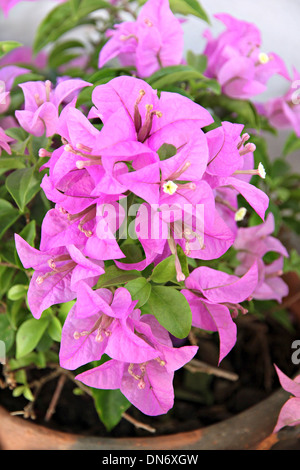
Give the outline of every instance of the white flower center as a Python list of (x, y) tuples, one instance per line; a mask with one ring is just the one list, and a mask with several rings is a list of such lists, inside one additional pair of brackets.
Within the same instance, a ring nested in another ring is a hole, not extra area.
[(171, 195), (173, 195), (176, 191), (178, 187), (179, 186), (172, 181), (170, 180), (163, 184), (163, 191), (168, 194)]

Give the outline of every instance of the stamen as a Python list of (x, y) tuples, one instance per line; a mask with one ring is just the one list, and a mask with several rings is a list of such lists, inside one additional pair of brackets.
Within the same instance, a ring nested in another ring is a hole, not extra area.
[[(69, 221), (73, 221), (81, 218), (92, 211), (95, 211), (96, 209), (96, 204), (92, 204), (92, 205), (88, 207), (80, 212), (75, 214), (70, 214), (69, 212), (67, 217)], [(96, 215), (96, 212), (94, 212), (94, 215)]]
[(135, 379), (140, 381), (142, 377), (134, 373), (133, 370), (134, 364), (132, 363), (130, 363), (128, 367), (128, 371), (131, 376)]
[(139, 96), (136, 101), (134, 105), (134, 123), (136, 132), (138, 133), (140, 129), (142, 124), (142, 119), (139, 110), (138, 106), (140, 103), (142, 99), (145, 94), (145, 92), (142, 88), (139, 92)]
[(190, 183), (179, 183), (177, 184), (179, 188), (180, 189), (184, 189), (195, 190), (196, 188), (196, 184), (192, 182), (188, 182)]
[(64, 150), (67, 152), (86, 158), (88, 160), (80, 160), (76, 161), (76, 166), (78, 169), (82, 169), (87, 166), (91, 166), (97, 164), (102, 164), (101, 158), (102, 159), (101, 155), (93, 155), (81, 152), (80, 150), (92, 151), (92, 149), (88, 147), (83, 144), (76, 144), (76, 149), (71, 145), (68, 143), (64, 146)]
[(82, 232), (88, 237), (91, 237), (93, 234), (93, 232), (89, 230), (84, 229), (83, 226), (84, 225), (88, 222), (95, 218), (96, 214), (96, 209), (95, 207), (89, 211), (83, 218), (80, 222), (78, 226), (78, 229)]
[(266, 175), (266, 172), (262, 163), (259, 163), (258, 167), (255, 171), (255, 169), (251, 170), (237, 170), (232, 174), (235, 175), (240, 174), (257, 175), (261, 177), (263, 179), (265, 179)]
[(184, 163), (180, 168), (170, 175), (168, 179), (171, 180), (176, 180), (191, 166), (191, 162), (188, 161)]
[(47, 79), (45, 83), (46, 95), (46, 101), (49, 102), (50, 100), (50, 96), (52, 85), (52, 83), (48, 80)]
[(239, 150), (239, 154), (242, 156), (247, 154), (248, 153), (253, 152), (257, 149), (256, 148), (255, 144), (251, 143), (247, 143), (246, 145)]
[(81, 339), (79, 338), (83, 336), (87, 336), (91, 333), (89, 331), (85, 331), (81, 332), (75, 331), (73, 335), (74, 339), (79, 340), (77, 339)]
[(36, 93), (35, 95), (34, 93), (34, 98), (37, 105), (39, 107), (44, 103), (43, 100), (42, 101), (38, 93)]
[(166, 362), (159, 357), (155, 358), (155, 359), (161, 366), (165, 366), (166, 364)]
[(40, 149), (39, 150), (39, 157), (43, 158), (46, 157), (51, 157), (52, 155), (52, 153), (43, 148), (42, 148)]
[(152, 27), (153, 25), (152, 21), (150, 19), (146, 18), (145, 17), (144, 22), (148, 27)]
[(143, 143), (148, 137), (150, 133), (152, 126), (153, 118), (155, 114), (158, 118), (162, 117), (162, 113), (159, 111), (153, 110), (153, 105), (146, 104), (146, 114), (145, 121), (143, 125), (139, 130), (138, 133), (138, 140)]
[(72, 259), (69, 255), (65, 254), (67, 255), (61, 255), (54, 258), (49, 259), (48, 262), (49, 267), (53, 270), (56, 270), (56, 263), (62, 261), (72, 261)]
[(237, 148), (240, 149), (245, 143), (246, 142), (249, 140), (250, 136), (248, 133), (246, 133), (241, 136), (241, 141), (238, 143)]
[(77, 169), (84, 169), (85, 167), (97, 165), (102, 165), (102, 162), (98, 158), (94, 160), (85, 160), (87, 161), (80, 160), (76, 161), (76, 165)]
[(268, 274), (265, 275), (265, 278), (268, 278), (279, 277), (283, 275), (283, 270), (278, 270), (278, 271)]
[(51, 270), (50, 272), (48, 272), (43, 275), (39, 275), (36, 280), (36, 283), (39, 285), (41, 285), (47, 277), (48, 277), (52, 274)]
[(75, 331), (73, 335), (74, 339), (78, 340), (80, 337), (84, 336), (88, 336), (97, 330), (98, 330), (94, 341), (101, 342), (104, 340), (103, 334), (107, 337), (111, 335), (112, 333), (111, 331), (107, 330), (107, 327), (113, 322), (114, 318), (110, 317), (105, 314), (102, 314), (96, 321), (92, 328), (88, 331), (83, 331), (81, 332)]
[(185, 280), (185, 276), (182, 270), (180, 261), (178, 257), (176, 244), (174, 238), (171, 236), (172, 237), (168, 238), (168, 243), (172, 254), (175, 255), (175, 261), (176, 277), (178, 282), (184, 281)]
[(138, 384), (138, 388), (142, 390), (145, 389), (145, 385), (146, 385), (144, 380), (145, 379), (141, 378)]
[(125, 41), (129, 39), (134, 38), (138, 43), (138, 37), (136, 35), (132, 34), (128, 35), (121, 35), (120, 38), (121, 41)]
[(91, 151), (92, 153), (92, 148), (89, 147), (81, 143), (77, 143), (76, 146), (76, 147), (78, 150), (82, 150), (90, 153)]

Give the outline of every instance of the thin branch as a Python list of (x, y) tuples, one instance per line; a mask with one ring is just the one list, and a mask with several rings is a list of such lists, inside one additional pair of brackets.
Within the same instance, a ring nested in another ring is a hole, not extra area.
[(47, 411), (45, 417), (45, 421), (48, 422), (51, 418), (52, 416), (55, 412), (56, 406), (67, 378), (66, 375), (61, 375), (59, 378), (56, 388), (54, 393)]
[(137, 428), (143, 429), (146, 430), (151, 433), (155, 433), (156, 431), (156, 429), (148, 425), (137, 420), (131, 416), (124, 412), (122, 415), (122, 417), (132, 424)]
[(210, 375), (214, 375), (232, 381), (237, 381), (239, 377), (237, 374), (215, 367), (200, 361), (196, 359), (192, 359), (189, 363), (184, 366), (184, 367), (192, 373), (198, 373), (200, 372), (205, 373)]

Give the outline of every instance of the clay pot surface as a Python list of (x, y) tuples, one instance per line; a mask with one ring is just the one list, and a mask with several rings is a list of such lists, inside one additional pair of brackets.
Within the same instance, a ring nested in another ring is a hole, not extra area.
[(0, 449), (5, 450), (175, 450), (269, 450), (283, 442), (284, 438), (291, 440), (291, 431), (293, 445), (300, 445), (300, 427), (295, 428), (288, 432), (288, 437), (281, 438), (282, 432), (272, 434), (280, 409), (289, 396), (284, 390), (279, 390), (258, 404), (239, 414), (222, 422), (192, 431), (155, 437), (156, 436), (128, 438), (101, 438), (65, 433), (52, 430), (19, 417), (12, 416), (4, 409), (0, 407)]

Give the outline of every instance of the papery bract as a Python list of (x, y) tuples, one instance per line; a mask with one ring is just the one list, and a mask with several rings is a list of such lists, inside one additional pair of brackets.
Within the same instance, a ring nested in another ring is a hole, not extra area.
[(281, 384), (282, 388), (294, 396), (289, 398), (283, 406), (280, 411), (277, 422), (273, 431), (275, 433), (285, 426), (297, 426), (300, 422), (300, 378), (299, 374), (294, 380), (291, 379), (278, 368), (278, 366), (274, 365), (279, 379)]
[(28, 293), (28, 303), (32, 313), (35, 318), (39, 318), (44, 310), (55, 304), (66, 302), (75, 299), (77, 294), (76, 289), (77, 282), (84, 280), (92, 285), (95, 285), (100, 275), (104, 273), (103, 263), (96, 260), (91, 260), (85, 257), (78, 248), (72, 245), (43, 252), (32, 247), (18, 235), (16, 233), (15, 238), (16, 249), (23, 265), (26, 269), (33, 268), (34, 272), (30, 282)]
[[(234, 272), (238, 275), (243, 275), (256, 259), (259, 264), (259, 275), (258, 284), (253, 293), (253, 297), (261, 300), (274, 299), (280, 302), (288, 293), (288, 287), (284, 281), (280, 277), (283, 272), (283, 258), (288, 257), (288, 253), (285, 247), (278, 239), (271, 235), (274, 231), (275, 227), (275, 222), (273, 214), (269, 213), (265, 222), (259, 225), (245, 228), (239, 228), (233, 247), (237, 250), (236, 258), (241, 262)], [(278, 258), (269, 264), (265, 264), (263, 257), (270, 252), (277, 253)]]
[(80, 366), (100, 359), (104, 353), (117, 360), (130, 362), (137, 361), (144, 362), (157, 357), (157, 351), (135, 333), (134, 325), (130, 317), (138, 301), (133, 301), (127, 289), (120, 286), (113, 295), (109, 289), (92, 290), (87, 284), (83, 283), (78, 288), (77, 302), (69, 313), (63, 327), (60, 354), (60, 366), (69, 369), (75, 369)]
[(236, 343), (236, 325), (231, 317), (230, 310), (236, 315), (239, 310), (245, 311), (238, 303), (248, 299), (252, 294), (257, 285), (258, 277), (257, 263), (256, 262), (242, 278), (219, 271), (204, 266), (194, 269), (185, 282), (185, 288), (181, 291), (188, 301), (192, 311), (192, 325), (199, 328), (211, 331), (219, 331), (220, 346), (219, 363), (225, 357)]
[(293, 71), (293, 77), (287, 77), (289, 89), (287, 91), (284, 95), (270, 99), (264, 103), (257, 103), (256, 106), (258, 110), (262, 115), (266, 116), (272, 126), (279, 129), (293, 129), (296, 135), (300, 138), (300, 127), (299, 96), (300, 73), (294, 68)]
[(115, 30), (109, 30), (107, 34), (109, 39), (100, 52), (99, 59), (99, 68), (115, 57), (118, 57), (122, 64), (128, 66), (135, 66), (138, 77), (147, 77), (162, 67), (173, 65), (177, 65), (182, 62), (183, 50), (183, 31), (179, 20), (175, 17), (170, 9), (168, 0), (148, 0), (139, 13), (136, 21), (132, 22), (126, 22), (116, 25)]
[(267, 82), (273, 75), (278, 74), (287, 78), (288, 72), (283, 61), (277, 54), (273, 53), (266, 54), (260, 50), (261, 42), (261, 35), (259, 30), (254, 24), (240, 20), (228, 14), (222, 13), (222, 14), (213, 15), (224, 24), (226, 28), (215, 40), (207, 30), (204, 34), (207, 40), (207, 44), (204, 50), (204, 54), (208, 59), (207, 68), (205, 72), (208, 77), (217, 79), (221, 85), (223, 93), (235, 99), (248, 99), (265, 91)]
[(172, 348), (172, 343), (164, 328), (160, 326), (154, 317), (147, 315), (143, 315), (138, 322), (141, 327), (140, 334), (153, 341), (153, 344), (157, 350), (158, 357), (144, 363), (124, 362), (114, 360), (110, 360), (99, 366), (91, 369), (76, 376), (76, 379), (91, 387), (103, 389), (119, 389), (127, 397), (130, 402), (144, 413), (153, 416), (167, 413), (173, 406), (174, 402), (174, 394), (173, 385), (174, 371), (180, 368), (196, 354), (198, 348), (194, 346), (186, 346), (179, 348)]
[(57, 129), (59, 110), (59, 106), (71, 95), (75, 92), (87, 86), (91, 86), (91, 84), (81, 79), (71, 79), (62, 81), (53, 89), (50, 81), (42, 82), (38, 81), (34, 82), (27, 82), (19, 85), (24, 93), (25, 103), (24, 110), (17, 110), (15, 114), (21, 126), (28, 132), (36, 136), (42, 136), (45, 132), (47, 137), (51, 136), (56, 133)]
[(14, 140), (14, 139), (8, 136), (2, 128), (1, 126), (0, 129), (0, 155), (1, 157), (2, 149), (8, 153), (9, 154), (11, 154), (11, 150), (10, 145)]

